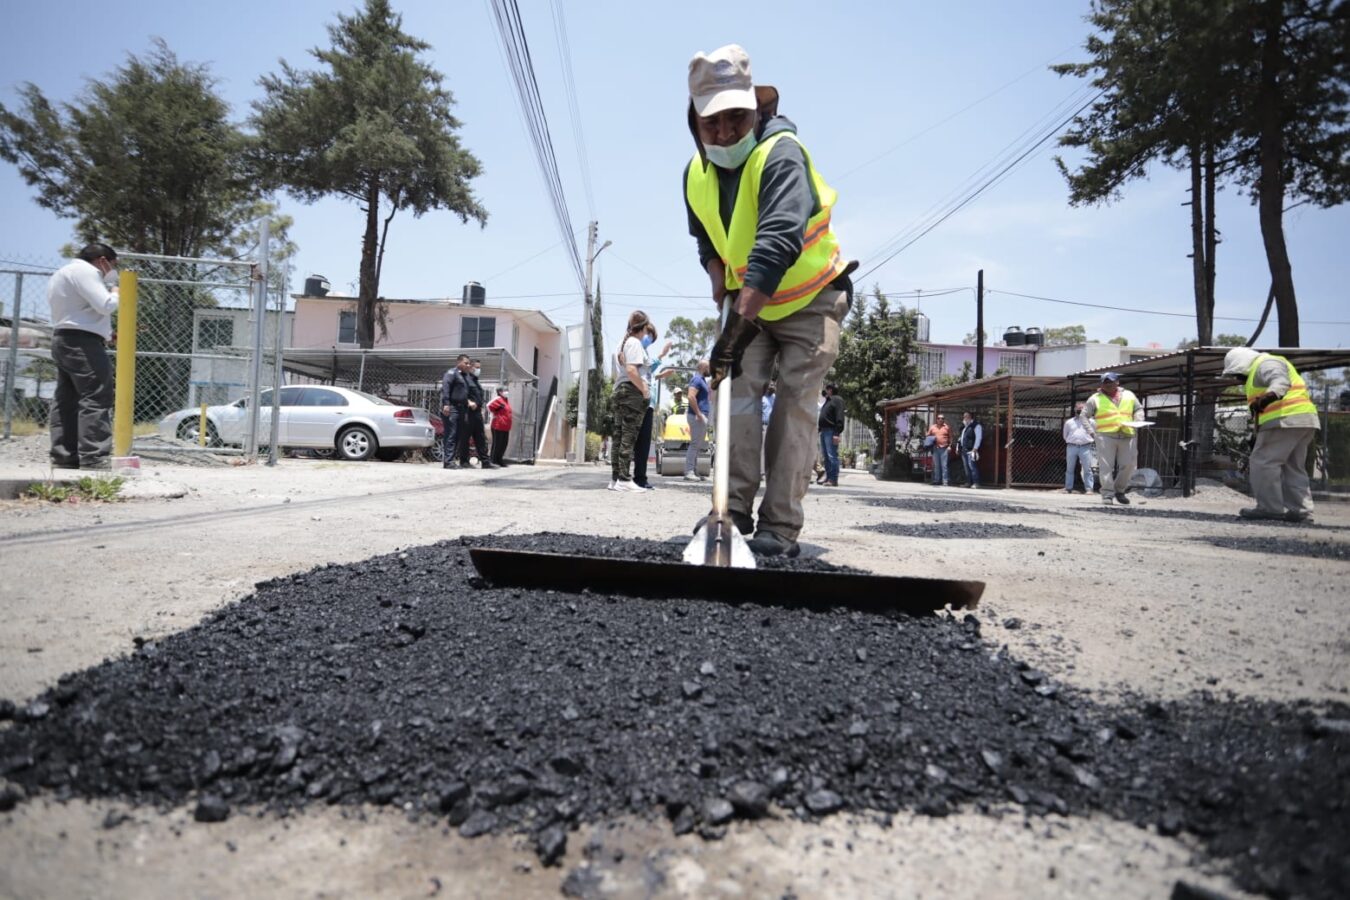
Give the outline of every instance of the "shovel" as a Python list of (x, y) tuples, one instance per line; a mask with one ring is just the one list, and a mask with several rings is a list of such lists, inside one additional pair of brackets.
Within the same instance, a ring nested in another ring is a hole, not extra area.
[[(713, 487), (712, 512), (699, 526), (683, 553), (684, 563), (719, 567), (755, 568), (754, 556), (747, 543), (729, 515), (729, 481), (732, 387), (733, 375), (728, 371), (718, 387), (715, 420), (715, 447), (713, 461)], [(724, 305), (721, 318), (724, 329), (735, 294), (731, 294)]]
[(975, 609), (986, 585), (980, 581), (861, 574), (808, 568), (757, 568), (751, 550), (728, 514), (732, 378), (728, 374), (719, 387), (716, 414), (716, 446), (713, 464), (713, 509), (684, 550), (682, 563), (594, 557), (480, 547), (470, 548), (470, 557), (479, 574), (493, 586), (576, 592), (589, 591), (655, 599), (698, 598), (736, 603), (748, 602), (810, 608), (843, 606), (868, 612), (925, 615), (948, 606), (952, 609)]

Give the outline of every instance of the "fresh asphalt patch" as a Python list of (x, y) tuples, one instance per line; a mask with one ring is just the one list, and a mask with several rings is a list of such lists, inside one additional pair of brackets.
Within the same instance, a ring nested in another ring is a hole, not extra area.
[(1057, 537), (1056, 533), (1039, 527), (998, 523), (945, 521), (917, 524), (906, 524), (889, 522), (860, 526), (860, 529), (898, 537), (937, 539), (1035, 539)]
[(1315, 559), (1350, 560), (1350, 543), (1327, 540), (1308, 540), (1263, 536), (1235, 537), (1209, 535), (1192, 539), (1222, 548), (1259, 553), (1264, 555), (1293, 556)]
[[(1021, 514), (1027, 512), (1027, 508), (1018, 504), (974, 498), (967, 500), (919, 497), (920, 498), (890, 498), (870, 500), (868, 505), (880, 508), (931, 514), (944, 514), (958, 512), (1011, 514)], [(1036, 509), (1036, 515), (1058, 515), (1058, 512)]]
[[(667, 818), (672, 831), (719, 839), (731, 819), (776, 816), (810, 820), (840, 811), (941, 816), (964, 809), (994, 816), (1103, 813), (1169, 835), (1186, 832), (1248, 890), (1321, 898), (1350, 895), (1350, 706), (1281, 704), (1200, 693), (1178, 703), (1134, 700), (1103, 706), (1013, 657), (973, 616), (903, 617), (787, 608), (764, 596), (741, 605), (491, 588), (474, 574), (469, 545), (665, 560), (678, 558), (679, 544), (535, 534), (445, 542), (259, 583), (255, 592), (186, 630), (62, 679), (35, 699), (0, 706), (1, 810), (35, 798), (107, 798), (159, 807), (189, 804), (202, 824), (243, 813), (284, 812), (316, 804), (393, 804), (430, 823), (448, 823), (469, 837), (503, 829), (530, 834), (544, 863), (557, 862), (576, 827), (630, 814)], [(782, 566), (826, 566), (817, 559)]]

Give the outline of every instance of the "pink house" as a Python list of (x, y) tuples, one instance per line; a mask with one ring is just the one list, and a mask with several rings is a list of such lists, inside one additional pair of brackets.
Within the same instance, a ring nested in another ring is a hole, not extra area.
[[(387, 335), (377, 334), (374, 350), (442, 350), (451, 357), (461, 352), (473, 354), (475, 350), (498, 348), (510, 354), (520, 367), (537, 378), (541, 392), (547, 392), (554, 379), (559, 377), (562, 363), (562, 331), (542, 311), (509, 309), (449, 300), (388, 299)], [(295, 309), (292, 344), (296, 348), (356, 348), (356, 298), (330, 295), (320, 297), (293, 295)]]

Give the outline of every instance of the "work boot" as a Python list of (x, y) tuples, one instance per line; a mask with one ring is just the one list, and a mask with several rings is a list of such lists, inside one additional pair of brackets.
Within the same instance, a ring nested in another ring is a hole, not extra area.
[(495, 467), (490, 461), (486, 460), (480, 460), (480, 469), (491, 469)]
[[(737, 529), (742, 535), (751, 535), (754, 531), (754, 520), (752, 516), (748, 514), (734, 511), (730, 511), (729, 515)], [(709, 515), (704, 517), (697, 522), (694, 529), (694, 533), (697, 533), (705, 524), (711, 516), (711, 511)]]
[(1239, 516), (1244, 519), (1251, 520), (1282, 520), (1286, 519), (1286, 514), (1282, 512), (1274, 512), (1261, 509), (1258, 507), (1239, 509)]
[(1313, 524), (1314, 521), (1312, 512), (1306, 512), (1294, 510), (1290, 510), (1285, 513), (1285, 521), (1301, 524)]
[(768, 557), (777, 556), (784, 556), (788, 558), (796, 558), (800, 552), (800, 548), (797, 542), (789, 540), (774, 532), (762, 529), (746, 543), (755, 555)]
[(1115, 497), (1116, 501), (1123, 505), (1129, 505), (1130, 501), (1124, 493), (1116, 492)]

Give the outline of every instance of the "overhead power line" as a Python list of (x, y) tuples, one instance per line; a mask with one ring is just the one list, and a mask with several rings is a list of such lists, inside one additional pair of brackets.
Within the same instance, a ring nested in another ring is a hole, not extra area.
[(575, 240), (549, 127), (519, 9), (516, 0), (487, 0), (494, 19), (506, 67), (517, 92), (524, 121), (557, 223), (560, 236), (568, 248), (570, 261), (579, 287), (584, 292), (586, 288), (580, 251)]
[[(1038, 301), (1059, 304), (1138, 314), (1194, 319), (1194, 313), (1187, 313), (1124, 307), (1080, 301), (1074, 301), (1002, 290), (993, 289), (986, 287), (986, 294), (1000, 294)], [(1301, 323), (1311, 325), (1344, 326), (1350, 325), (1350, 321), (1314, 321), (1301, 319)], [(1214, 316), (1214, 321), (1257, 322), (1258, 318), (1224, 316)]]
[[(1007, 146), (995, 159), (967, 179), (967, 184), (980, 177), (984, 179), (968, 188), (959, 188), (953, 198), (932, 208), (907, 228), (886, 242), (867, 262), (885, 255), (856, 278), (860, 281), (886, 264), (988, 190), (1006, 178), (1036, 151), (1055, 136), (1101, 96), (1105, 90), (1096, 91), (1084, 102), (1078, 103), (1087, 90), (1080, 90), (1059, 104), (1049, 113)], [(1064, 116), (1063, 109), (1073, 105), (1073, 110)]]
[(569, 113), (581, 176), (589, 214), (591, 219), (596, 219), (594, 198), (589, 169), (589, 165), (570, 52), (570, 45), (567, 34), (561, 0), (551, 0), (555, 34), (560, 56), (564, 87), (567, 96)]

